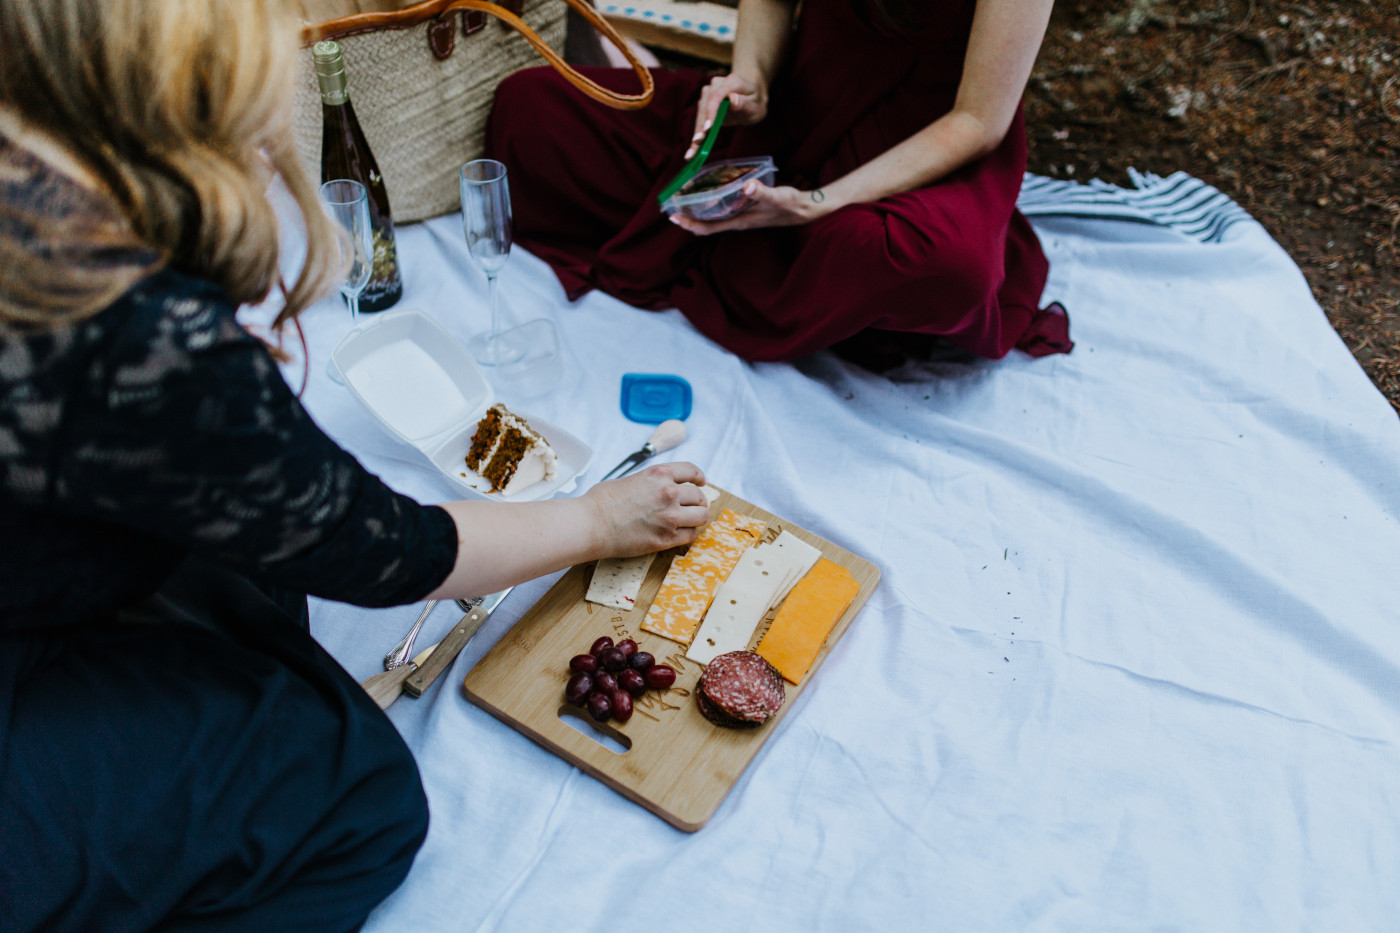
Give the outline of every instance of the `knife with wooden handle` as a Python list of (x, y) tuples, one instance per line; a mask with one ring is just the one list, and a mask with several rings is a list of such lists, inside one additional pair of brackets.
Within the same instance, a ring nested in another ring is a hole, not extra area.
[(403, 691), (411, 697), (421, 697), (439, 675), (450, 666), (460, 652), (514, 587), (509, 587), (504, 590), (486, 596), (464, 616), (442, 640), (426, 661), (413, 672), (403, 683)]
[(392, 670), (376, 674), (360, 684), (381, 709), (386, 709), (402, 694), (404, 681), (417, 670), (430, 656), (437, 646), (433, 645), (425, 649), (410, 661)]

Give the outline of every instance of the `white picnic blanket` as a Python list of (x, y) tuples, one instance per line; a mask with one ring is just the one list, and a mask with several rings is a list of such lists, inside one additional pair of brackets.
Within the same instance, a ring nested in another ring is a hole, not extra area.
[[(919, 364), (877, 377), (824, 353), (792, 364), (746, 364), (699, 336), (677, 312), (643, 313), (597, 293), (570, 305), (544, 263), (518, 249), (502, 275), (503, 295), (517, 321), (543, 315), (557, 322), (571, 357), (563, 388), (523, 407), (575, 433), (595, 450), (583, 489), (651, 433), (619, 413), (619, 382), (625, 372), (678, 373), (695, 387), (688, 441), (666, 457), (696, 460), (720, 486), (876, 562), (885, 576), (870, 602), (705, 830), (682, 834), (464, 700), (464, 674), (552, 582), (521, 585), (424, 700), (401, 699), (388, 713), (415, 752), (431, 804), (432, 828), (407, 882), (371, 916), (368, 931), (1107, 930), (1378, 930), (1396, 927), (1400, 870), (1400, 422), (1334, 334), (1294, 264), (1251, 218), (1194, 179), (1142, 176), (1135, 191), (1029, 180), (1026, 203), (1053, 264), (1046, 297), (1067, 305), (1078, 345), (1071, 356), (966, 364)], [(454, 496), (427, 461), (380, 430), (323, 368), (330, 350), (351, 325), (342, 305), (328, 300), (304, 315), (313, 361), (305, 403), (322, 426), (395, 487), (428, 502)], [(486, 325), (485, 280), (469, 261), (456, 216), (400, 229), (407, 306), (428, 310), (462, 341)], [(418, 613), (417, 605), (376, 612), (313, 600), (312, 630), (357, 679), (368, 677)], [(419, 644), (438, 639), (460, 614), (440, 606)]]

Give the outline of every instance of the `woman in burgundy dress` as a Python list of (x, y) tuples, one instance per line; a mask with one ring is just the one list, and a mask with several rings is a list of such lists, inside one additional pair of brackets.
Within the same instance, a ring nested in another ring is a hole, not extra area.
[[(595, 287), (641, 308), (679, 308), (702, 333), (748, 360), (785, 360), (837, 345), (850, 349), (888, 343), (925, 347), (937, 342), (984, 357), (1000, 358), (1015, 347), (1037, 356), (1071, 350), (1067, 319), (1059, 305), (1039, 308), (1049, 266), (1032, 229), (1015, 207), (1027, 158), (1020, 99), (1047, 24), (1052, 0), (759, 0), (741, 0), (732, 73), (712, 79), (692, 71), (660, 71), (654, 104), (641, 112), (618, 113), (593, 104), (543, 68), (522, 72), (500, 85), (486, 145), (512, 171), (517, 240), (551, 264), (572, 300)], [(731, 105), (711, 160), (772, 154), (780, 169), (777, 187), (752, 186), (749, 209), (729, 220), (707, 223), (660, 213), (655, 196), (684, 165), (726, 97)], [(628, 73), (599, 70), (592, 77), (625, 89)]]

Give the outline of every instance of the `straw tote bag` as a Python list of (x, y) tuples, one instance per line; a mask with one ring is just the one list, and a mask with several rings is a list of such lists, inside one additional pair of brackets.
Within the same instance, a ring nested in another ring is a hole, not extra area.
[[(501, 5), (483, 0), (428, 0), (397, 11), (348, 15), (304, 28), (302, 39), (306, 49), (295, 98), (294, 123), (298, 153), (312, 178), (320, 178), (322, 123), (321, 100), (309, 46), (329, 38), (342, 45), (351, 102), (384, 178), (394, 220), (401, 224), (459, 210), (458, 167), (482, 154), (485, 124), (500, 80), (537, 62), (536, 52), (588, 96), (621, 110), (646, 107), (653, 93), (653, 78), (614, 30), (586, 0), (506, 0)], [(627, 57), (641, 83), (641, 94), (620, 95), (594, 84), (565, 63), (561, 55), (568, 6), (574, 8)], [(488, 24), (488, 16), (499, 20), (499, 27)]]

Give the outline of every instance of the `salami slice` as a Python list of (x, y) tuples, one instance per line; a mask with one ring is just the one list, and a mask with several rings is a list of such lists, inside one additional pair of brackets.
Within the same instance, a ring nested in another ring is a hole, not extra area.
[(706, 695), (703, 690), (697, 687), (694, 693), (699, 710), (704, 718), (715, 725), (729, 728), (750, 729), (757, 728), (761, 723), (738, 719), (727, 715), (720, 711)]
[(706, 669), (699, 682), (696, 696), (702, 715), (716, 724), (732, 726), (762, 724), (780, 709), (787, 695), (781, 674), (766, 660), (752, 651), (733, 651), (716, 657)]

